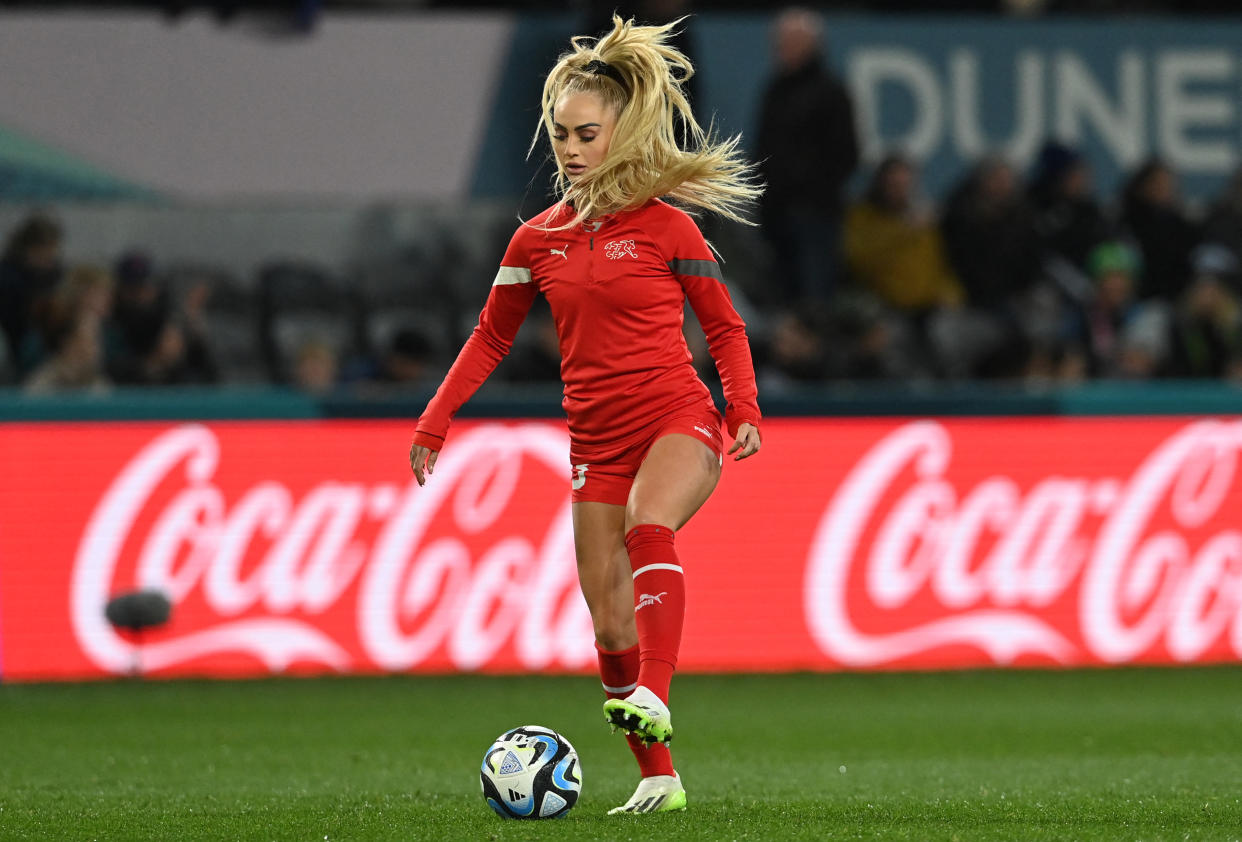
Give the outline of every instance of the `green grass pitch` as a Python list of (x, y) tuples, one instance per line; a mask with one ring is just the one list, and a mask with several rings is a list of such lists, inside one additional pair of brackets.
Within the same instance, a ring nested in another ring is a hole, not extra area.
[[(5, 840), (736, 840), (1242, 840), (1242, 667), (1215, 668), (677, 677), (674, 687), (675, 757), (691, 799), (686, 813), (641, 817), (604, 815), (629, 795), (637, 777), (621, 736), (611, 736), (601, 716), (598, 682), (590, 677), (406, 677), (279, 679), (234, 682), (134, 681), (63, 685), (0, 685), (0, 839)], [(537, 822), (501, 821), (481, 801), (477, 776), (482, 752), (501, 731), (520, 724), (543, 724), (560, 730), (576, 745), (583, 763), (584, 797), (565, 819)]]

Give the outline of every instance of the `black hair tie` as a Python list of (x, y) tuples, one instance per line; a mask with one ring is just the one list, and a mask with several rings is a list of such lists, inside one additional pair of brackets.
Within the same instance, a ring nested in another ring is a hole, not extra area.
[(616, 68), (601, 60), (596, 59), (586, 64), (583, 69), (587, 72), (597, 75), (602, 75), (618, 83), (625, 90), (629, 90), (622, 75)]

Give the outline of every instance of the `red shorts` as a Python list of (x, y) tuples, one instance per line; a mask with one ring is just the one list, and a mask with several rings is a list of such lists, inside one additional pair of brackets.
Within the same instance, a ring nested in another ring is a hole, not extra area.
[(631, 485), (649, 450), (656, 440), (670, 434), (685, 434), (702, 441), (722, 460), (724, 451), (721, 414), (711, 406), (688, 409), (660, 420), (650, 428), (650, 433), (624, 443), (612, 450), (602, 450), (588, 454), (571, 453), (571, 485), (573, 502), (600, 502), (619, 505), (627, 504)]

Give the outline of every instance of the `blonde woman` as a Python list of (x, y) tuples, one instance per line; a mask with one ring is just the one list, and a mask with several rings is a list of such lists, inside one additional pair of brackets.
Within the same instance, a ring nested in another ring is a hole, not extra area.
[[(736, 150), (737, 138), (721, 142), (707, 135), (695, 121), (681, 86), (694, 70), (685, 56), (666, 43), (675, 24), (652, 28), (614, 17), (612, 30), (599, 40), (577, 37), (545, 79), (540, 133), (547, 132), (554, 153), (560, 201), (519, 228), (506, 252), (477, 326), (417, 424), (409, 460), (420, 486), (432, 472), (453, 416), (505, 356), (537, 293), (547, 297), (558, 334), (571, 447), (572, 516), (580, 586), (592, 616), (608, 721), (625, 731), (642, 777), (631, 800), (609, 812), (645, 813), (684, 809), (687, 797), (667, 746), (674, 732), (668, 702), (684, 618), (685, 584), (673, 537), (712, 494), (721, 473), (724, 451), (721, 420), (734, 440), (727, 452), (740, 461), (760, 451), (760, 414), (748, 340), (711, 250), (691, 217), (660, 197), (738, 219), (740, 208), (760, 193)], [(698, 316), (723, 383), (727, 404), (723, 420), (694, 369), (681, 328), (686, 300)]]

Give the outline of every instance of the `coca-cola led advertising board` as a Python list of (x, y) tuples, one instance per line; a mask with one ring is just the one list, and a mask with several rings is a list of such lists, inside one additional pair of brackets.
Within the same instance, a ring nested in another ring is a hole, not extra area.
[[(576, 585), (569, 503), (572, 476), (565, 427), (554, 422), (459, 422), (427, 486), (414, 484), (406, 462), (410, 423), (300, 422), (9, 424), (0, 426), (0, 675), (7, 680), (96, 677), (142, 669), (151, 675), (242, 675), (275, 672), (567, 672), (593, 669), (591, 623)], [(770, 420), (759, 456), (726, 466), (717, 494), (676, 538), (689, 589), (682, 670), (874, 669), (1237, 661), (1242, 654), (1242, 420), (1021, 418), (943, 420)], [(108, 625), (103, 606), (115, 594), (154, 587), (173, 602), (172, 621), (139, 640)]]

